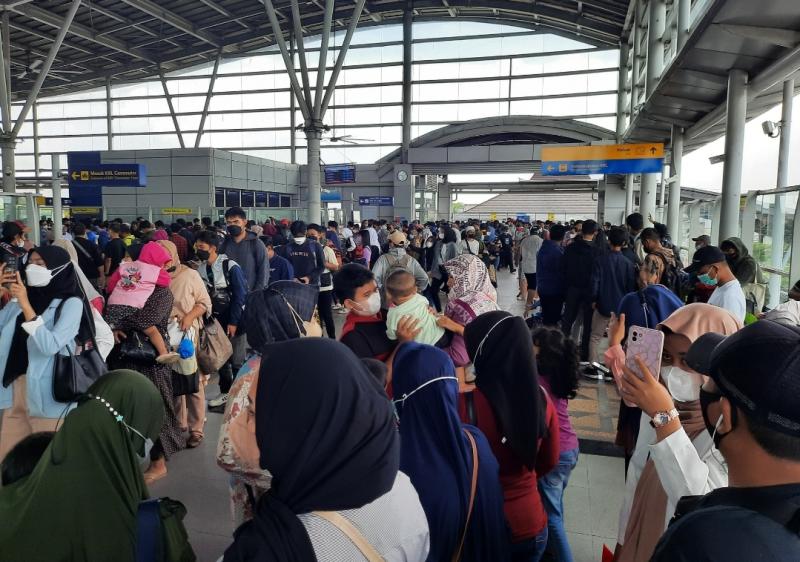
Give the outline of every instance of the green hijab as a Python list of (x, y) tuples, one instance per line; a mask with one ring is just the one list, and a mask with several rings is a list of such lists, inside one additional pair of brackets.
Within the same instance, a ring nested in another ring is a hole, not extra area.
[(164, 418), (163, 402), (157, 388), (144, 376), (134, 371), (118, 370), (107, 373), (90, 387), (88, 394), (103, 398), (123, 418), (122, 422), (97, 398), (86, 398), (70, 413), (30, 476), (0, 490), (0, 557), (7, 562), (41, 562), (114, 560), (118, 562), (134, 561), (136, 536), (136, 516), (139, 502), (148, 497), (137, 454), (144, 452), (144, 440), (124, 424), (133, 428), (146, 437), (156, 441)]

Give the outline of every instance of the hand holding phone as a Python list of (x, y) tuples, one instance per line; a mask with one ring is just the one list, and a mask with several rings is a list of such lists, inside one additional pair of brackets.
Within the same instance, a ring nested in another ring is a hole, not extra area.
[[(661, 358), (663, 349), (664, 335), (662, 331), (636, 326), (632, 326), (629, 331), (627, 344), (625, 365), (638, 377), (643, 380), (645, 375), (640, 368), (636, 358), (640, 357), (654, 379), (658, 380), (661, 366)], [(631, 404), (626, 401), (627, 406), (635, 407), (635, 404)], [(619, 389), (622, 381), (616, 380)]]

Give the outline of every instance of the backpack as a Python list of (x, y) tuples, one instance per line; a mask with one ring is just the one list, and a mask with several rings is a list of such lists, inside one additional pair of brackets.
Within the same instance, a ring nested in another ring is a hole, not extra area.
[(368, 265), (364, 256), (364, 250), (363, 246), (358, 246), (349, 254), (351, 255), (350, 262), (355, 263), (362, 265), (366, 267)]
[(385, 254), (388, 263), (388, 267), (383, 276), (384, 284), (386, 279), (395, 272), (400, 270), (405, 271), (413, 275), (413, 271), (411, 269), (411, 256), (406, 255), (401, 258), (397, 258), (389, 254)]
[(229, 271), (230, 267), (230, 259), (225, 259), (222, 263), (222, 268), (227, 287), (223, 289), (216, 288), (212, 269), (210, 265), (206, 263), (206, 268), (207, 278), (210, 282), (208, 289), (212, 302), (212, 309), (214, 317), (219, 317), (229, 309), (231, 300), (231, 284)]
[(677, 260), (672, 265), (667, 261), (663, 254), (659, 253), (655, 253), (651, 255), (655, 255), (658, 256), (664, 264), (664, 269), (661, 278), (661, 284), (665, 286), (675, 293), (679, 298), (681, 295), (681, 291), (683, 283), (681, 272), (677, 265)]

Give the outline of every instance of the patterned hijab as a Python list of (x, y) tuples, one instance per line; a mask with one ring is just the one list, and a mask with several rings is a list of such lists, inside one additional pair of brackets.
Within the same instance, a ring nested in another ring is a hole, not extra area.
[(487, 268), (478, 257), (470, 254), (464, 254), (446, 262), (444, 266), (448, 273), (454, 280), (454, 284), (450, 290), (450, 300), (458, 299), (474, 310), (476, 316), (486, 312), (497, 310), (497, 293), (490, 280)]

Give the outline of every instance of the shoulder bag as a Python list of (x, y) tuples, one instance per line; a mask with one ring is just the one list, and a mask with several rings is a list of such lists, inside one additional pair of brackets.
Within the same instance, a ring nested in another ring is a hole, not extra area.
[(477, 446), (474, 438), (470, 432), (463, 428), (464, 433), (467, 437), (470, 443), (472, 452), (473, 464), (470, 499), (464, 527), (458, 547), (452, 558), (452, 562), (459, 562), (461, 557), (462, 551), (474, 506), (474, 501), (476, 494), (477, 481), (479, 465), (479, 459), (477, 451)]
[[(76, 354), (70, 349), (69, 345), (65, 346), (68, 354), (56, 353), (53, 370), (53, 396), (55, 401), (65, 403), (72, 402), (85, 393), (91, 385), (108, 371), (107, 366), (98, 350), (95, 338), (94, 319), (92, 318), (89, 324), (91, 328), (91, 347), (87, 347), (84, 342), (80, 353)], [(58, 320), (61, 309), (66, 299), (64, 299), (56, 307), (54, 318), (54, 325)], [(82, 309), (82, 316), (86, 311)]]
[(196, 558), (188, 539), (188, 535), (183, 522), (186, 514), (186, 508), (181, 502), (165, 497), (146, 500), (139, 503), (137, 515), (135, 562), (194, 562)]
[(339, 513), (334, 511), (313, 511), (314, 514), (324, 519), (339, 529), (353, 544), (369, 562), (384, 562), (384, 559), (351, 522)]
[(120, 360), (129, 362), (154, 364), (157, 356), (155, 348), (146, 336), (135, 330), (125, 335), (127, 336), (119, 345), (117, 355)]
[(200, 332), (199, 343), (196, 352), (198, 366), (204, 374), (209, 374), (216, 373), (226, 363), (233, 353), (232, 345), (222, 326), (216, 318), (210, 315), (205, 318), (204, 327)]

